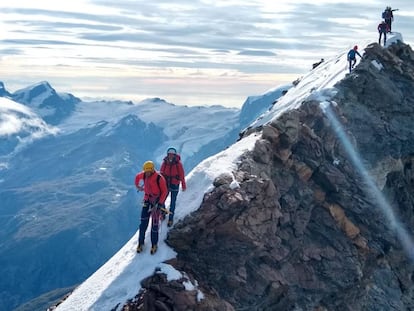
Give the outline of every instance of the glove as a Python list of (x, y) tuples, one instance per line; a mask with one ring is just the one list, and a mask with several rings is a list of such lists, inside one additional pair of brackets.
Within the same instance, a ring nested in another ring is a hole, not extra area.
[(165, 209), (165, 205), (161, 203), (157, 203), (156, 206), (156, 207), (158, 210)]

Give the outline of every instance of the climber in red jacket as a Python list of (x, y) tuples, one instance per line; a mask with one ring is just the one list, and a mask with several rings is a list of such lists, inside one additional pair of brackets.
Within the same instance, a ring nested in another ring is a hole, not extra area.
[[(139, 240), (137, 250), (139, 254), (143, 249), (145, 237), (145, 233), (148, 227), (150, 216), (152, 220), (151, 227), (151, 239), (152, 245), (151, 250), (151, 254), (153, 254), (157, 251), (158, 233), (160, 218), (162, 211), (165, 207), (164, 204), (168, 194), (167, 184), (163, 176), (155, 170), (154, 162), (150, 161), (146, 161), (143, 166), (143, 171), (137, 174), (135, 178), (135, 185), (138, 191), (144, 191), (144, 201), (141, 216), (141, 221), (139, 229)], [(143, 180), (143, 185), (139, 184)]]
[(167, 149), (167, 155), (164, 159), (159, 172), (163, 175), (167, 182), (168, 191), (171, 195), (170, 211), (168, 223), (169, 227), (173, 225), (173, 219), (176, 205), (176, 201), (179, 190), (180, 182), (182, 187), (182, 191), (186, 190), (185, 174), (184, 171), (180, 156), (175, 148), (171, 147)]

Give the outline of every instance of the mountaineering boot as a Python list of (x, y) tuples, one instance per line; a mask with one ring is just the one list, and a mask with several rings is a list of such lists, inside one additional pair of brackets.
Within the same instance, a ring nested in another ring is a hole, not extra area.
[(171, 227), (173, 224), (173, 220), (169, 220), (167, 224), (168, 227)]
[(137, 247), (136, 252), (137, 250), (137, 254), (138, 253), (142, 252), (143, 248), (143, 244), (139, 244)]
[(152, 245), (150, 253), (153, 254), (157, 251), (157, 245)]

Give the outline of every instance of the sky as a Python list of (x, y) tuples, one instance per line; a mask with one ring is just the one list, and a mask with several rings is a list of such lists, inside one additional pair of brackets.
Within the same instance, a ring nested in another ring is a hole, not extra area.
[(414, 1), (400, 0), (389, 3), (381, 1), (331, 0), (327, 1), (283, 0), (276, 1), (260, 0), (245, 1), (241, 0), (217, 1), (205, 0), (150, 1), (132, 0), (74, 0), (70, 1), (42, 0), (1, 0), (0, 5), (0, 81), (4, 82), (7, 90), (12, 92), (40, 81), (48, 81), (59, 92), (68, 92), (84, 100), (109, 99), (140, 101), (152, 97), (159, 97), (177, 105), (221, 105), (240, 108), (247, 96), (261, 94), (273, 87), (291, 82), (306, 73), (317, 60), (335, 56), (339, 48), (351, 48), (359, 38), (369, 38), (376, 42), (378, 36), (376, 28), (381, 19), (381, 12), (388, 4), (397, 9), (393, 30), (401, 32), (406, 43), (413, 44), (412, 22), (414, 15)]

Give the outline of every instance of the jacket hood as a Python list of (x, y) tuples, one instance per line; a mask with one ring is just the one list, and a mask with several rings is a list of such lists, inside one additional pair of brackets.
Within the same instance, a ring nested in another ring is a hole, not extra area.
[[(175, 161), (177, 162), (181, 161), (181, 158), (179, 154), (175, 154)], [(168, 155), (164, 157), (163, 161), (169, 162), (168, 157)]]

